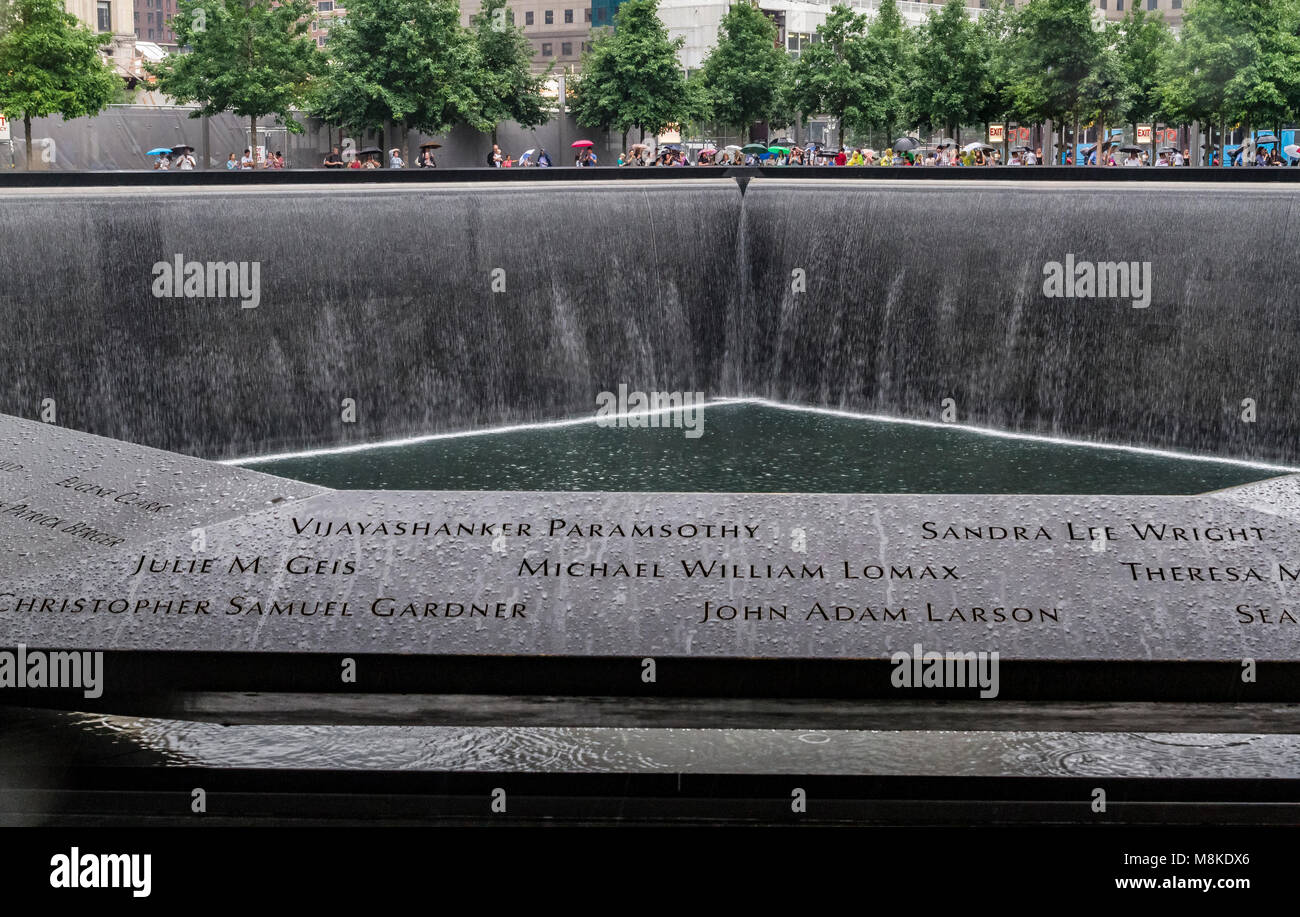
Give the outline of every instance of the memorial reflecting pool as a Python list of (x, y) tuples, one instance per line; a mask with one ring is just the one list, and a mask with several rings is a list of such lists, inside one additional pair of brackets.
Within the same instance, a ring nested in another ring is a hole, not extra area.
[(898, 423), (748, 402), (712, 405), (703, 412), (702, 436), (690, 438), (682, 428), (599, 427), (594, 421), (444, 437), (364, 450), (242, 462), (255, 470), (338, 489), (731, 492), (1117, 494), (1193, 494), (1242, 484), (1282, 474), (1280, 469), (1043, 440), (989, 435), (959, 428)]

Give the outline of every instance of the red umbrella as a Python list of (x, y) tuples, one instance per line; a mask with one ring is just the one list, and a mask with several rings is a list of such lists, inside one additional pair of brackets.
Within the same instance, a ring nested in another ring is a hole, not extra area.
[(588, 140), (579, 140), (571, 144), (571, 148), (580, 148), (593, 147), (595, 142)]

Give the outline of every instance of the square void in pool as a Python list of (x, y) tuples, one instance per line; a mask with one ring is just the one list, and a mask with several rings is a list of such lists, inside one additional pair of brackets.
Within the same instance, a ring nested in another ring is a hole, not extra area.
[(1195, 494), (1252, 482), (1295, 469), (1164, 452), (983, 432), (960, 427), (872, 418), (756, 402), (713, 403), (699, 413), (699, 436), (689, 436), (666, 415), (654, 417), (659, 426), (630, 426), (647, 418), (623, 418), (617, 426), (600, 426), (591, 418), (532, 426), (439, 436), (351, 451), (325, 451), (241, 462), (256, 470), (335, 489), (714, 492), (1112, 494)]

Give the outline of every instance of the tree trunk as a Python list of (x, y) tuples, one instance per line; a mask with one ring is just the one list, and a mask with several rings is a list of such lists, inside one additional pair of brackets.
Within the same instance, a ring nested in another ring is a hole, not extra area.
[(621, 148), (621, 152), (627, 152), (628, 148), (627, 142), (627, 138), (628, 130), (624, 129), (622, 132), (621, 137), (622, 144)]
[(30, 115), (25, 113), (23, 119), (25, 138), (25, 149), (26, 153), (25, 162), (26, 170), (31, 172), (32, 166), (32, 151), (31, 120)]
[(491, 139), (493, 146), (496, 146), (498, 142), (498, 126), (495, 122), (492, 127), (491, 134)]
[(257, 140), (257, 120), (256, 116), (250, 116), (250, 155), (252, 159), (252, 167), (255, 171), (257, 167), (257, 149), (258, 145)]

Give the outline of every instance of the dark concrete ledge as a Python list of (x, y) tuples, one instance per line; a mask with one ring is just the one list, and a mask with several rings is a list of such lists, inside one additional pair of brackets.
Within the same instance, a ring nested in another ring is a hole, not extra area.
[(476, 168), (463, 169), (351, 170), (304, 169), (251, 172), (216, 170), (184, 172), (132, 171), (0, 172), (0, 188), (184, 187), (201, 186), (289, 186), (307, 184), (434, 184), (532, 182), (684, 181), (735, 178), (743, 184), (751, 178), (772, 178), (787, 181), (810, 180), (937, 181), (1078, 182), (1131, 183), (1151, 182), (1257, 184), (1300, 183), (1300, 168), (1153, 168), (1037, 166), (1033, 167), (889, 168), (884, 167), (628, 168), (602, 167), (591, 169), (569, 167), (508, 169)]
[(81, 689), (9, 688), (0, 693), (0, 709), (14, 705), (118, 714), (127, 710), (168, 708), (179, 701), (178, 692), (229, 692), (316, 693), (338, 696), (398, 694), (475, 695), (554, 697), (610, 697), (665, 698), (858, 700), (934, 702), (973, 701), (1006, 711), (1023, 702), (1065, 702), (1300, 703), (1300, 661), (1259, 661), (1257, 683), (1242, 683), (1240, 662), (1147, 661), (1143, 660), (1079, 661), (1001, 660), (998, 698), (980, 701), (978, 688), (893, 688), (889, 677), (893, 667), (888, 659), (765, 659), (664, 656), (657, 658), (658, 677), (654, 685), (640, 682), (641, 657), (444, 655), (386, 654), (347, 653), (367, 676), (361, 684), (342, 684), (338, 676), (341, 653), (294, 652), (110, 651), (104, 655), (104, 697), (88, 700)]

